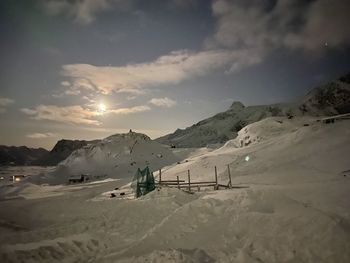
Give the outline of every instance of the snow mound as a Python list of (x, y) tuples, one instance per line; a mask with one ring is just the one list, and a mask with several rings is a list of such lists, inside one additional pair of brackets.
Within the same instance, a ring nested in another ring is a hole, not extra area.
[(258, 122), (253, 123), (243, 128), (238, 132), (238, 136), (233, 140), (230, 141), (225, 144), (227, 146), (234, 145), (237, 147), (242, 147), (268, 140), (273, 139), (280, 135), (295, 131), (299, 127), (303, 125), (309, 125), (311, 118), (299, 118), (296, 120), (290, 120), (286, 118), (278, 117), (270, 117)]
[(88, 145), (73, 152), (67, 159), (60, 163), (56, 170), (52, 174), (49, 179), (50, 183), (61, 183), (68, 182), (68, 178), (73, 175), (88, 174), (90, 180), (99, 179), (108, 177), (113, 178), (123, 178), (132, 177), (138, 168), (143, 168), (148, 165), (152, 171), (157, 170), (164, 166), (177, 162), (179, 158), (173, 154), (169, 147), (164, 146), (152, 140), (147, 136), (143, 134), (132, 132), (124, 134), (118, 134), (110, 136), (94, 144)]

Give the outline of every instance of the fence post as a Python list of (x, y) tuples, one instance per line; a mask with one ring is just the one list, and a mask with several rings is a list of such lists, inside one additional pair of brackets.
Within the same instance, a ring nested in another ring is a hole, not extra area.
[(159, 169), (159, 184), (161, 184), (161, 178), (162, 180), (161, 175), (162, 177), (161, 169)]
[(215, 165), (215, 184), (217, 185), (214, 186), (214, 190), (217, 190), (218, 188), (218, 183), (217, 172), (217, 168)]
[(179, 178), (179, 176), (177, 176), (177, 183), (178, 189), (180, 189)]
[(232, 188), (232, 183), (230, 169), (229, 163), (227, 166), (229, 179), (228, 187), (231, 188)]
[(135, 194), (137, 199), (140, 195), (140, 188), (139, 183), (137, 180), (136, 191), (136, 193)]
[(191, 191), (190, 178), (190, 170), (188, 170), (188, 187), (189, 191)]

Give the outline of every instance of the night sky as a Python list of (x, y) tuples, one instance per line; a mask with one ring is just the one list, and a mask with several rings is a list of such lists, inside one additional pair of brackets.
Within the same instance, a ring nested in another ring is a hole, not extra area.
[(0, 48), (1, 52), (0, 69), (0, 144), (51, 148), (58, 139), (94, 139), (133, 129), (155, 138), (180, 128), (186, 127), (228, 108), (233, 101), (241, 101), (246, 105), (267, 104), (296, 100), (312, 88), (350, 70), (350, 0), (315, 0), (311, 1), (285, 0), (231, 0), (160, 0), (156, 1), (148, 0), (21, 0), (1, 0), (0, 5)]

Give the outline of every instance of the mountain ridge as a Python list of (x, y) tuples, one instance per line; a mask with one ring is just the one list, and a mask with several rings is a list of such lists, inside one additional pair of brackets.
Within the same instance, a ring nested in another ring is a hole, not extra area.
[[(184, 129), (176, 129), (174, 132), (155, 139), (158, 142), (167, 145), (172, 145), (176, 147), (203, 147), (214, 144), (222, 144), (229, 140), (237, 137), (238, 131), (247, 125), (268, 117), (281, 116), (286, 116), (290, 118), (297, 116), (326, 116), (350, 112), (350, 72), (334, 80), (310, 90), (301, 100), (293, 103), (280, 103), (265, 105), (245, 106), (242, 102), (234, 101), (231, 105), (228, 110), (216, 114), (211, 117), (202, 120)], [(58, 141), (51, 151), (40, 148), (36, 149), (25, 146), (0, 146), (0, 166), (7, 165), (32, 165), (47, 166), (56, 165), (67, 158), (71, 153), (90, 144), (94, 144), (102, 140), (91, 140), (93, 141), (81, 140), (71, 140), (63, 139)], [(106, 138), (115, 138), (123, 135), (115, 134)]]
[(233, 102), (229, 109), (223, 112), (218, 113), (213, 116), (200, 121), (193, 125), (184, 129), (178, 129), (174, 132), (155, 139), (157, 141), (161, 143), (178, 147), (204, 147), (210, 144), (224, 143), (227, 141), (236, 137), (239, 130), (245, 126), (268, 117), (281, 116), (286, 116), (290, 118), (294, 116), (326, 116), (350, 112), (350, 72), (334, 80), (310, 90), (301, 100), (293, 103), (280, 103), (268, 105), (246, 106), (242, 103), (237, 101)]
[(94, 140), (90, 141), (84, 140), (76, 140), (60, 139), (55, 145), (52, 150), (45, 155), (41, 158), (33, 162), (32, 164), (42, 166), (52, 166), (56, 165), (67, 158), (72, 152), (83, 147), (100, 141), (101, 140)]
[(0, 145), (0, 166), (13, 165), (31, 165), (32, 162), (36, 160), (49, 153), (49, 151), (43, 148), (32, 148), (25, 146), (12, 146)]

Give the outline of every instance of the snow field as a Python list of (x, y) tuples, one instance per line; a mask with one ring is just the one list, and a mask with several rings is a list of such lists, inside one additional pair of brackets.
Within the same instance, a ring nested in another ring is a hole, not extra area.
[[(219, 262), (350, 262), (350, 179), (346, 171), (350, 171), (350, 121), (342, 121), (326, 125), (309, 118), (300, 118), (289, 120), (282, 118), (269, 118), (241, 129), (238, 137), (217, 150), (186, 156), (187, 162), (183, 161), (163, 167), (162, 179), (174, 179), (177, 175), (186, 179), (187, 169), (191, 169), (191, 180), (213, 179), (215, 164), (218, 168), (220, 183), (228, 183), (226, 165), (230, 164), (234, 185), (244, 185), (250, 188), (208, 191), (191, 194), (172, 188), (164, 187), (136, 200), (107, 197), (118, 186), (120, 191), (126, 191), (129, 178), (97, 184), (69, 186), (46, 186), (44, 193), (35, 195), (38, 191), (36, 186), (11, 190), (11, 200), (0, 200), (1, 211), (7, 211), (0, 215), (0, 262)], [(251, 143), (241, 146), (239, 140), (250, 136)], [(0, 192), (2, 198), (10, 193)], [(54, 191), (57, 195), (47, 194)], [(246, 155), (251, 157), (246, 162)]]

